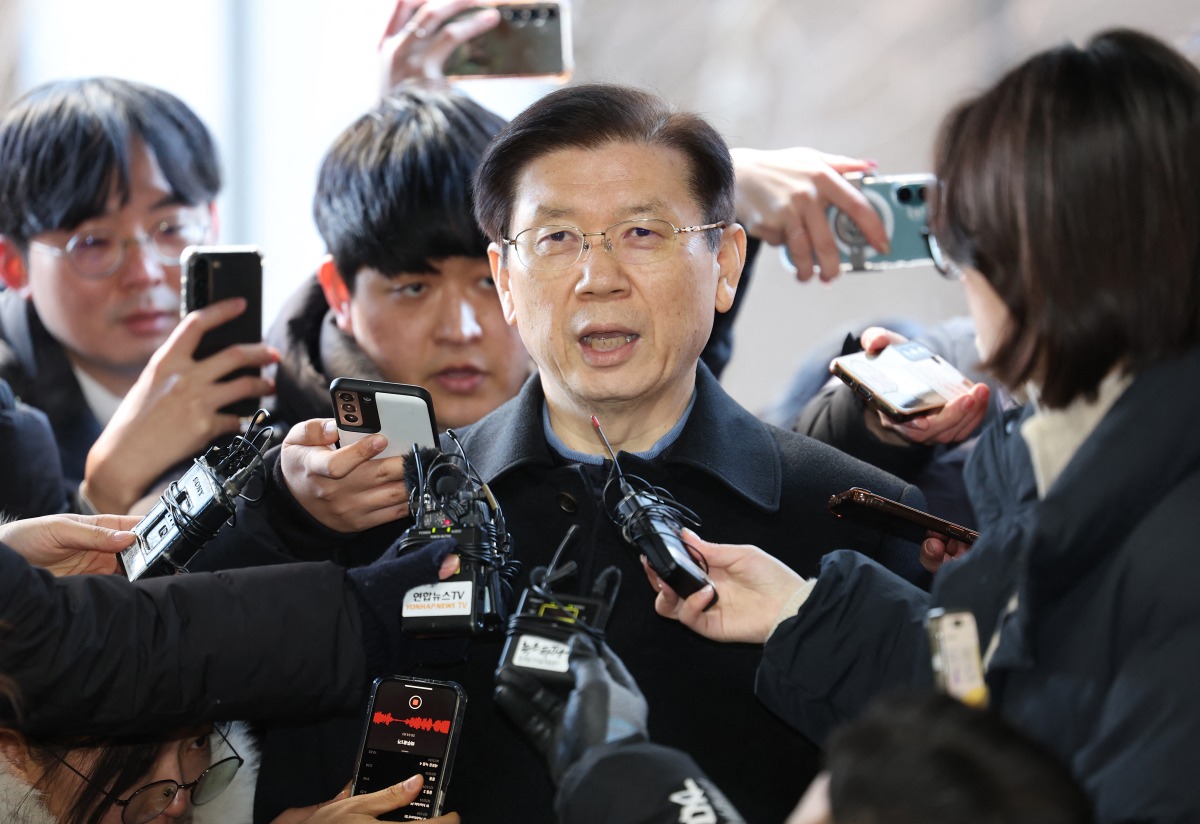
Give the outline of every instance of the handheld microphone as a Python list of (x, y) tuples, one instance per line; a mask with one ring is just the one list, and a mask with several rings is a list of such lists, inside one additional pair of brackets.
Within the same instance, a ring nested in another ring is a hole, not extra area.
[(186, 564), (235, 515), (237, 499), (262, 461), (262, 450), (271, 437), (272, 428), (265, 423), (267, 412), (261, 408), (249, 422), (245, 436), (237, 435), (228, 447), (214, 446), (194, 461), (193, 465), (179, 480), (172, 482), (150, 511), (132, 530), (137, 536), (135, 543), (119, 553), (120, 562), (129, 580), (186, 572)]
[[(704, 559), (682, 540), (679, 533), (684, 526), (697, 527), (700, 522), (696, 515), (678, 502), (664, 489), (652, 485), (638, 477), (625, 475), (596, 417), (591, 416), (592, 424), (613, 460), (613, 472), (605, 486), (603, 496), (610, 518), (617, 524), (626, 543), (646, 558), (651, 569), (677, 593), (684, 598), (713, 583), (707, 574)], [(712, 598), (705, 609), (711, 608), (718, 600), (714, 585)], [(615, 483), (618, 495), (609, 495)]]
[(399, 539), (400, 552), (418, 548), (442, 537), (454, 537), (460, 559), (460, 570), (448, 579), (410, 589), (405, 595), (401, 615), (401, 633), (416, 637), (440, 637), (486, 633), (503, 628), (511, 611), (512, 583), (521, 566), (512, 557), (511, 537), (506, 529), (503, 513), (491, 492), (470, 464), (453, 430), (445, 431), (458, 447), (459, 455), (451, 455), (432, 448), (414, 448), (405, 466), (405, 483), (408, 490), (414, 522)]

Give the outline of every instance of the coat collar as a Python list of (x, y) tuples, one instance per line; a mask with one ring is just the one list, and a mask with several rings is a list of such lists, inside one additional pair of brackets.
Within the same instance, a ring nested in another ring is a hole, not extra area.
[[(782, 481), (782, 463), (778, 448), (767, 426), (742, 407), (724, 391), (705, 365), (698, 363), (696, 403), (678, 440), (659, 460), (663, 463), (689, 467), (716, 479), (734, 494), (761, 509), (772, 512), (779, 509)], [(558, 463), (543, 435), (541, 411), (544, 399), (539, 375), (534, 373), (517, 396), (462, 433), (463, 446), (474, 467), (489, 484), (523, 466), (551, 469)]]

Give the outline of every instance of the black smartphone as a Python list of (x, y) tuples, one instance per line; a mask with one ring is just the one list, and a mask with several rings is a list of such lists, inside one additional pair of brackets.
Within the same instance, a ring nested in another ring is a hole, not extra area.
[(453, 16), (447, 23), (479, 12), (479, 7), (496, 9), (500, 15), (500, 22), (496, 27), (477, 36), (458, 47), (446, 60), (442, 70), (447, 77), (464, 78), (507, 77), (541, 77), (565, 82), (571, 75), (573, 64), (568, 3), (562, 2), (486, 2)]
[(894, 421), (901, 422), (939, 410), (950, 401), (970, 391), (974, 383), (943, 358), (915, 340), (898, 344), (892, 344), (877, 353), (860, 352), (835, 358), (831, 363), (831, 371), (867, 401)]
[[(194, 358), (201, 361), (233, 344), (262, 342), (262, 255), (255, 246), (190, 246), (185, 249), (181, 257), (182, 276), (181, 287), (182, 295), (181, 316), (226, 298), (241, 297), (247, 300), (247, 308), (241, 315), (204, 334), (195, 351)], [(260, 398), (246, 398), (222, 408), (221, 412), (246, 417), (253, 416), (262, 403)], [(258, 369), (246, 368), (233, 371), (221, 380), (228, 380), (246, 375), (259, 375)]]
[(892, 500), (865, 489), (855, 487), (832, 496), (828, 505), (829, 511), (838, 516), (853, 519), (889, 533), (918, 542), (923, 541), (928, 531), (969, 544), (973, 543), (980, 535), (977, 531)]
[(418, 797), (407, 806), (380, 816), (379, 820), (394, 821), (424, 820), (441, 815), (453, 762), (461, 731), (467, 697), (462, 687), (455, 682), (392, 676), (377, 678), (373, 684), (362, 741), (355, 769), (351, 795), (360, 795), (384, 789), (419, 773), (424, 776), (424, 785)]
[(389, 445), (375, 458), (385, 458), (408, 454), (414, 445), (437, 448), (438, 444), (437, 429), (431, 394), (421, 386), (339, 377), (330, 382), (330, 392), (339, 431), (339, 446), (345, 446), (378, 432), (387, 437)]

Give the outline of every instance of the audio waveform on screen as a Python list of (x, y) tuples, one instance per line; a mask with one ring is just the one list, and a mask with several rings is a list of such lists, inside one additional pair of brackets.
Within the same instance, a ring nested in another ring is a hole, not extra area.
[(396, 718), (390, 713), (375, 711), (373, 718), (373, 724), (387, 726), (393, 723), (400, 723), (415, 729), (425, 731), (431, 731), (448, 734), (450, 730), (450, 720), (437, 720), (421, 717)]

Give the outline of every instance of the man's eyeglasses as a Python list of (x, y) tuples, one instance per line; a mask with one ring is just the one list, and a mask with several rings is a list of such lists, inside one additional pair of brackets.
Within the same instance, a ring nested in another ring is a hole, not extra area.
[[(101, 790), (117, 806), (122, 808), (121, 821), (125, 824), (144, 824), (163, 814), (173, 803), (179, 792), (186, 790), (191, 792), (193, 805), (200, 806), (213, 800), (229, 786), (244, 761), (218, 728), (213, 729), (234, 754), (213, 764), (203, 771), (195, 780), (181, 784), (171, 779), (152, 782), (134, 791), (128, 798), (122, 799), (114, 797), (106, 791)], [(59, 756), (53, 755), (56, 759), (86, 782), (91, 783), (91, 779)]]
[(964, 275), (962, 268), (947, 256), (941, 248), (931, 230), (926, 226), (921, 229), (934, 267), (940, 274), (950, 280), (961, 280)]
[(39, 241), (31, 243), (59, 257), (66, 257), (77, 274), (86, 279), (98, 280), (108, 277), (120, 269), (125, 260), (128, 246), (137, 244), (153, 253), (155, 259), (162, 265), (178, 266), (185, 247), (205, 242), (209, 228), (208, 221), (175, 217), (160, 220), (148, 227), (144, 235), (136, 237), (122, 237), (114, 230), (102, 227), (76, 232), (63, 247)]
[(619, 222), (599, 232), (585, 232), (574, 226), (550, 225), (523, 230), (513, 238), (502, 238), (503, 243), (514, 248), (521, 263), (532, 272), (550, 272), (563, 270), (586, 258), (593, 245), (587, 238), (598, 236), (602, 238), (602, 247), (618, 261), (633, 265), (653, 263), (667, 258), (673, 252), (677, 235), (726, 228), (726, 221), (680, 228), (663, 219), (637, 219)]

